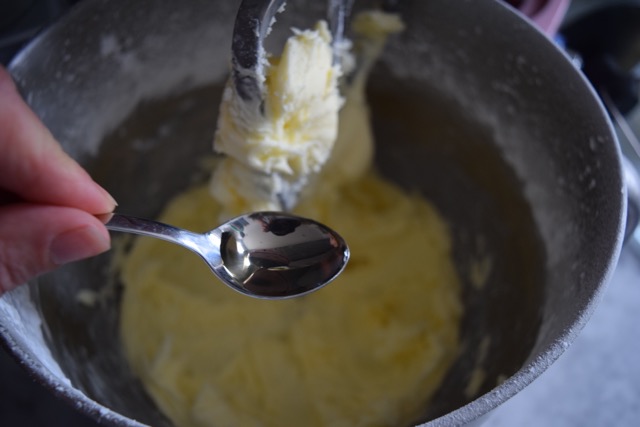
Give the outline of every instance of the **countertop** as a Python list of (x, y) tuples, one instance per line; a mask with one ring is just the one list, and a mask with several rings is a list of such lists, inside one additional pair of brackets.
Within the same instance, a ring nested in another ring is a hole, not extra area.
[(598, 427), (602, 426), (635, 427), (640, 425), (640, 363), (637, 358), (640, 353), (640, 255), (627, 250), (622, 254), (614, 276), (594, 314), (576, 340), (560, 358), (534, 382), (496, 410), (486, 423), (486, 427), (531, 427), (535, 426), (558, 427)]

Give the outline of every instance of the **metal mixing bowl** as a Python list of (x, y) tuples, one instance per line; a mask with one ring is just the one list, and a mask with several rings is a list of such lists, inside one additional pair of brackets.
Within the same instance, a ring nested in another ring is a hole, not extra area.
[[(463, 281), (465, 313), (461, 328), (461, 352), (420, 421), (432, 425), (454, 425), (481, 421), (484, 415), (534, 380), (563, 352), (589, 318), (616, 263), (622, 242), (626, 205), (618, 148), (605, 113), (585, 80), (551, 41), (501, 3), (488, 1), (434, 0), (398, 2), (408, 30), (392, 40), (371, 76), (369, 92), (377, 149), (377, 167), (390, 179), (431, 199), (452, 226), (455, 261)], [(221, 1), (99, 0), (84, 2), (22, 52), (9, 68), (28, 102), (63, 145), (118, 201), (123, 212), (152, 218), (173, 195), (205, 176), (197, 173), (201, 159), (209, 155), (222, 85), (227, 75), (231, 30), (237, 3)], [(13, 354), (48, 387), (79, 409), (107, 423), (121, 426), (170, 425), (145, 392), (124, 359), (118, 335), (119, 288), (117, 275), (109, 268), (112, 254), (105, 254), (40, 277), (0, 298), (0, 334)], [(303, 26), (322, 15), (322, 4), (293, 0), (279, 19), (271, 39), (277, 47), (290, 25)], [(473, 263), (489, 254), (493, 261), (486, 287), (475, 286), (469, 276)], [(91, 290), (101, 296), (93, 307), (78, 302), (78, 292)], [(468, 385), (479, 368), (484, 375), (475, 388)]]

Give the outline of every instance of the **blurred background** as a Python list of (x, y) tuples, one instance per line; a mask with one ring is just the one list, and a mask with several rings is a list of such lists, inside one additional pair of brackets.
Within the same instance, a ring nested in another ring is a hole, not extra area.
[[(636, 360), (640, 350), (640, 267), (640, 228), (630, 239), (621, 256), (618, 267), (601, 304), (577, 340), (557, 362), (529, 387), (495, 411), (486, 423), (487, 427), (518, 426), (610, 426), (630, 427), (640, 425), (640, 365)], [(640, 171), (640, 108), (638, 100), (640, 96), (640, 0), (507, 0), (511, 5), (519, 9), (562, 48), (583, 71), (601, 97), (611, 116), (624, 153), (636, 171)], [(63, 426), (93, 427), (98, 425), (51, 395), (49, 391), (33, 381), (11, 357), (0, 347), (0, 426), (52, 427)], [(17, 52), (41, 31), (62, 17), (72, 7), (83, 0), (0, 0), (0, 63), (8, 65)], [(630, 191), (640, 192), (638, 187)]]

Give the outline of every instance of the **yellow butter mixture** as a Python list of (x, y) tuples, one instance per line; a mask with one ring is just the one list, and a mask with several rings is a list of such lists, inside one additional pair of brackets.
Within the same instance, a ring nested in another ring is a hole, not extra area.
[[(339, 66), (334, 64), (330, 37), (325, 21), (319, 21), (314, 30), (298, 31), (286, 41), (283, 53), (279, 58), (270, 58), (266, 72), (265, 81), (260, 81), (263, 96), (252, 102), (244, 101), (233, 88), (234, 80), (230, 79), (223, 96), (214, 144), (215, 151), (227, 155), (216, 170), (211, 181), (212, 194), (225, 208), (227, 216), (235, 216), (248, 211), (267, 210), (277, 210), (294, 205), (300, 192), (307, 184), (310, 176), (319, 172), (331, 153), (338, 131), (338, 114), (343, 101), (338, 88)], [(281, 197), (287, 198), (286, 207), (282, 205)]]
[[(202, 233), (215, 227), (220, 217), (269, 203), (269, 197), (245, 198), (248, 193), (236, 194), (232, 158), (255, 155), (254, 161), (235, 161), (250, 168), (256, 158), (281, 174), (313, 173), (293, 212), (322, 222), (340, 233), (350, 245), (351, 259), (343, 273), (333, 282), (315, 293), (288, 300), (258, 300), (239, 294), (218, 281), (199, 257), (187, 250), (155, 239), (139, 238), (120, 267), (125, 290), (122, 303), (121, 332), (125, 351), (132, 367), (158, 406), (178, 426), (402, 426), (418, 419), (458, 353), (459, 323), (462, 309), (459, 297), (460, 285), (451, 256), (450, 230), (435, 209), (421, 195), (409, 193), (380, 177), (371, 166), (372, 138), (363, 93), (366, 68), (358, 73), (344, 104), (336, 101), (336, 132), (335, 142), (321, 131), (320, 139), (307, 134), (316, 152), (311, 156), (289, 139), (283, 148), (264, 151), (257, 139), (245, 148), (223, 149), (236, 153), (221, 161), (224, 169), (216, 168), (211, 184), (198, 185), (171, 199), (159, 220)], [(316, 42), (330, 43), (322, 26), (316, 27), (319, 36), (300, 31), (293, 37), (305, 37), (308, 48), (324, 51)], [(275, 147), (280, 124), (262, 125)], [(388, 20), (377, 26), (387, 33), (397, 31), (400, 24)], [(334, 85), (331, 65), (317, 78)], [(278, 151), (290, 160), (268, 159), (269, 153)], [(369, 44), (380, 48), (383, 36)], [(374, 17), (361, 22), (368, 29)], [(320, 146), (332, 154), (317, 154)], [(325, 168), (309, 166), (318, 160)], [(321, 94), (336, 95), (331, 88)], [(344, 161), (354, 159), (353, 169)], [(291, 153), (302, 156), (294, 161)]]

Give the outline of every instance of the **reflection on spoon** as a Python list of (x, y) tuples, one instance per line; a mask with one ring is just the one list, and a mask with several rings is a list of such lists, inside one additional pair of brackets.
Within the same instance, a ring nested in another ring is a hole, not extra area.
[(204, 234), (199, 234), (155, 221), (118, 214), (113, 214), (104, 218), (106, 227), (111, 230), (151, 236), (184, 246), (200, 255), (219, 278), (230, 287), (244, 294), (258, 298), (281, 299), (307, 294), (329, 283), (343, 271), (350, 256), (347, 244), (335, 231), (315, 221), (281, 212), (256, 212), (237, 217)]

